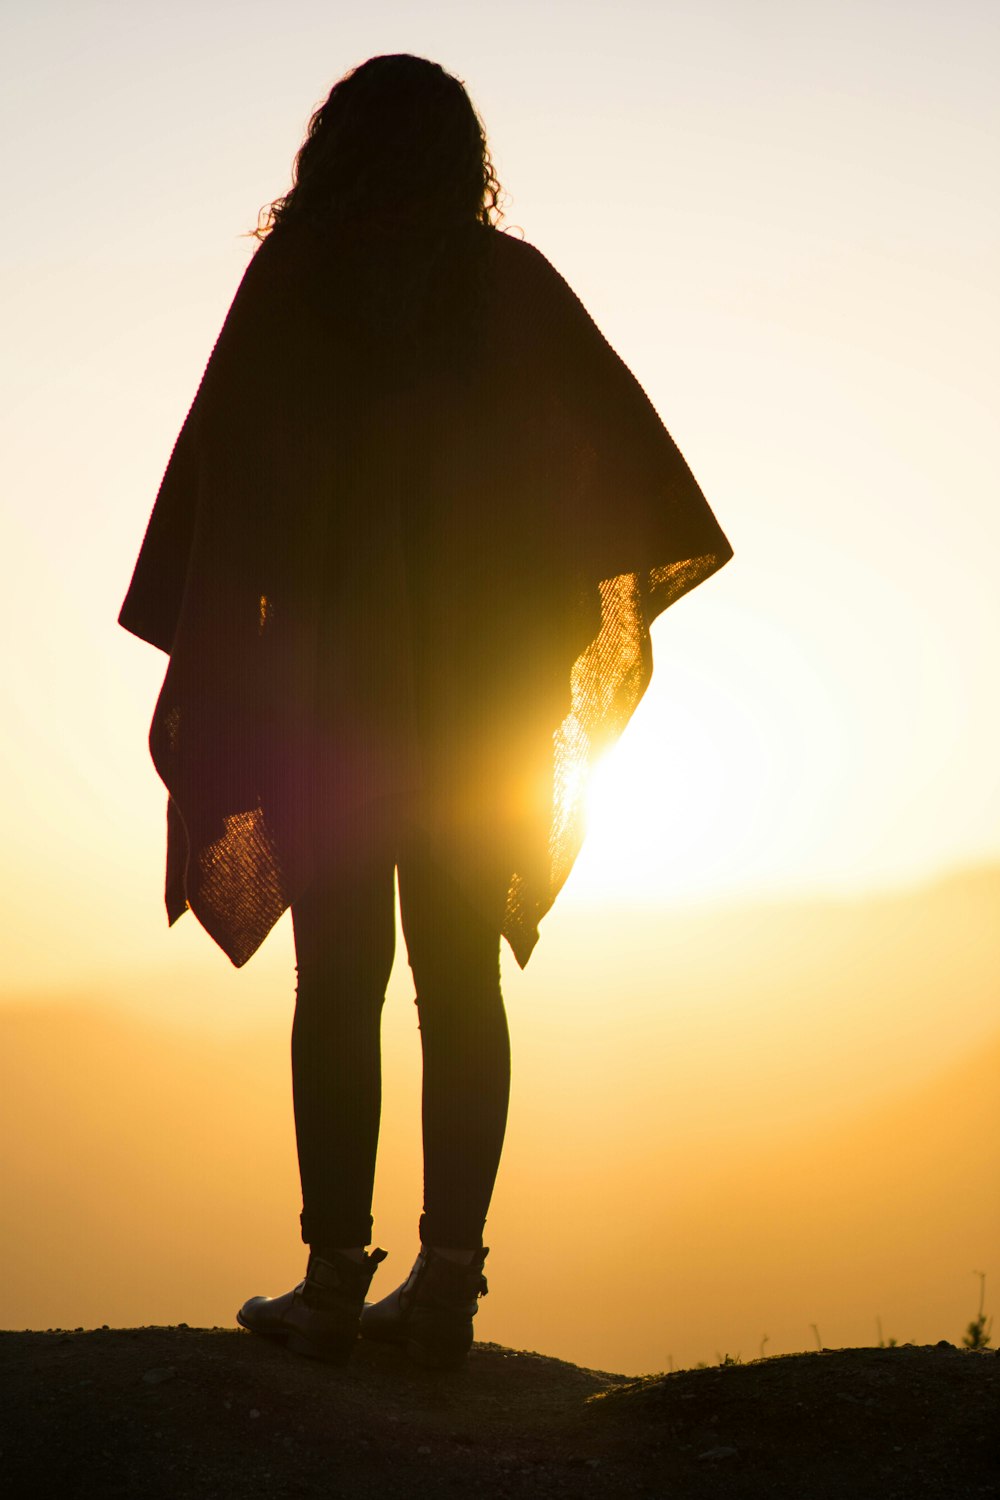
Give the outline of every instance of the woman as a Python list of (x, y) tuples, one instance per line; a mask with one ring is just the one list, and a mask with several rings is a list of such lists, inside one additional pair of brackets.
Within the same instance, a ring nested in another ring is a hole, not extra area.
[[(504, 1136), (509, 1088), (509, 1042), (498, 973), (501, 935), (523, 967), (580, 846), (586, 768), (626, 725), (651, 676), (650, 621), (729, 558), (731, 550), (683, 459), (639, 386), (539, 251), (497, 230), (499, 190), (480, 121), (461, 83), (432, 62), (400, 54), (373, 58), (344, 76), (312, 118), (288, 194), (272, 205), (158, 493), (120, 623), (170, 655), (149, 742), (168, 793), (167, 909), (171, 923), (189, 906), (236, 966), (244, 964), (291, 905), (298, 974), (292, 1057), (306, 1278), (284, 1297), (249, 1299), (237, 1317), (242, 1326), (316, 1358), (346, 1359), (358, 1334), (401, 1344), (418, 1361), (453, 1366), (468, 1354), (487, 1252), (481, 1241)], [(368, 1251), (380, 1103), (380, 1014), (393, 957), (395, 869), (423, 1046), (424, 1208), (420, 1252), (408, 1279), (382, 1302), (361, 1308), (383, 1250)]]

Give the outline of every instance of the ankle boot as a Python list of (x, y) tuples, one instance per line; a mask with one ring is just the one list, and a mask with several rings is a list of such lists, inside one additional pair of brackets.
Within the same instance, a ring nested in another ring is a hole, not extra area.
[(335, 1251), (310, 1253), (306, 1276), (292, 1291), (275, 1298), (259, 1296), (249, 1299), (237, 1313), (237, 1322), (249, 1331), (278, 1342), (296, 1354), (333, 1363), (342, 1363), (349, 1357), (359, 1332), (359, 1318), (374, 1272), (388, 1252), (376, 1248), (359, 1263)]
[(455, 1368), (464, 1361), (473, 1343), (473, 1318), (477, 1312), (478, 1298), (489, 1291), (483, 1268), (488, 1249), (478, 1251), (469, 1265), (459, 1265), (423, 1246), (406, 1281), (382, 1301), (365, 1306), (361, 1316), (361, 1337), (400, 1344), (411, 1358), (433, 1368)]

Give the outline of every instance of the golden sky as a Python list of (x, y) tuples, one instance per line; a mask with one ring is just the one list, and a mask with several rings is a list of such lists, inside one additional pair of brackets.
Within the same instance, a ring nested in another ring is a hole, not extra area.
[(4, 262), (3, 547), (10, 644), (2, 669), (11, 719), (4, 741), (7, 982), (22, 985), (167, 953), (158, 905), (163, 802), (144, 741), (164, 662), (114, 624), (160, 475), (251, 247), (241, 236), (262, 202), (282, 191), (310, 109), (344, 68), (380, 50), (413, 50), (439, 59), (465, 79), (485, 118), (510, 201), (507, 215), (563, 272), (657, 404), (736, 547), (734, 564), (657, 623), (655, 683), (595, 797), (591, 844), (563, 900), (871, 889), (1000, 855), (995, 657), (998, 615), (996, 195), (985, 191), (995, 160), (998, 11), (983, 5), (717, 3), (511, 6), (501, 22), (479, 5), (332, 7), (324, 4), (49, 4), (15, 10), (6, 21), (2, 127), (8, 158)]
[[(626, 735), (595, 780), (589, 841), (523, 978), (507, 966), (511, 1003), (529, 1016), (560, 976), (543, 955), (575, 951), (600, 968), (608, 923), (586, 914), (645, 903), (652, 934), (706, 903), (849, 902), (1000, 860), (998, 640), (998, 204), (995, 181), (1000, 10), (988, 3), (899, 0), (702, 0), (490, 5), (231, 0), (38, 0), (5, 16), (0, 85), (6, 217), (0, 248), (2, 524), (7, 643), (0, 667), (7, 722), (0, 744), (5, 788), (2, 918), (6, 998), (106, 997), (149, 1018), (287, 1014), (291, 992), (291, 937), (284, 921), (248, 973), (236, 975), (189, 916), (168, 934), (161, 906), (164, 798), (145, 746), (165, 659), (115, 625), (160, 475), (250, 251), (257, 207), (282, 192), (309, 113), (341, 71), (377, 52), (413, 50), (462, 76), (485, 120), (509, 203), (506, 214), (567, 278), (656, 404), (736, 548), (733, 563), (654, 626), (655, 680)], [(691, 1001), (653, 985), (657, 956), (638, 945), (619, 969), (622, 993), (671, 1014)], [(947, 974), (941, 974), (906, 1081), (921, 1082), (951, 1035)], [(734, 982), (701, 998), (718, 1039), (762, 1000)], [(996, 1000), (979, 987), (961, 1043), (969, 1053), (987, 1037)], [(782, 1022), (756, 1038), (780, 1072)]]
[[(879, 1335), (917, 1343), (958, 1342), (978, 1305), (977, 1269), (987, 1271), (987, 1312), (996, 1311), (1000, 1232), (997, 977), (1000, 972), (1000, 871), (953, 880), (912, 895), (680, 914), (574, 908), (541, 946), (522, 980), (506, 983), (513, 1055), (511, 1107), (503, 1159), (486, 1226), (490, 1291), (477, 1318), (478, 1337), (628, 1374), (742, 1355), (814, 1348), (813, 1322), (829, 1347), (872, 1345)], [(211, 973), (151, 974), (146, 984), (98, 995), (75, 992), (0, 1008), (0, 1235), (6, 1271), (0, 1289), (0, 1328), (167, 1323), (229, 1325), (246, 1295), (284, 1291), (302, 1276), (288, 1044), (290, 969), (267, 956), (222, 986)], [(397, 970), (385, 1010), (383, 1119), (374, 1199), (375, 1241), (391, 1253), (375, 1288), (382, 1296), (403, 1278), (415, 1253), (420, 1194), (420, 1049), (411, 989)], [(72, 1223), (73, 1255), (65, 1253), (65, 1223)]]

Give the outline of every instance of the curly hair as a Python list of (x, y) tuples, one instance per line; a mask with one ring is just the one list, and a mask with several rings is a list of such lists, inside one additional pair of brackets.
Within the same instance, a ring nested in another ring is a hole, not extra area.
[(418, 368), (466, 368), (480, 345), (487, 319), (488, 275), (494, 232), (502, 217), (501, 192), (481, 120), (462, 83), (436, 63), (407, 54), (375, 56), (346, 73), (311, 117), (305, 140), (297, 154), (290, 191), (261, 210), (255, 235), (260, 241), (303, 224), (322, 237), (329, 251), (331, 301), (340, 335), (354, 349), (360, 374), (367, 370), (379, 383), (407, 381)]
[(375, 230), (411, 225), (454, 225), (474, 219), (494, 228), (503, 216), (499, 204), (501, 189), (488, 148), (484, 126), (461, 81), (433, 62), (407, 54), (375, 56), (344, 74), (309, 121), (306, 137), (296, 156), (291, 189), (260, 211), (255, 236), (262, 240), (277, 227), (303, 216), (328, 226), (349, 225)]

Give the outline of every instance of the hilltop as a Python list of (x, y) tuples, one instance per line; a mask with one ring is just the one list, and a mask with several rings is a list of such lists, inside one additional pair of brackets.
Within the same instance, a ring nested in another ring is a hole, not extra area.
[(177, 1327), (0, 1333), (0, 1460), (7, 1496), (142, 1497), (146, 1500), (312, 1496), (435, 1500), (467, 1494), (503, 1497), (682, 1497), (710, 1500), (869, 1500), (973, 1500), (1000, 1495), (997, 1417), (1000, 1410), (1000, 1360), (995, 1352), (938, 1346), (824, 1350), (633, 1379), (490, 1343), (476, 1344), (466, 1368), (449, 1374), (419, 1371), (393, 1349), (362, 1344), (344, 1369), (310, 1364), (237, 1330)]

